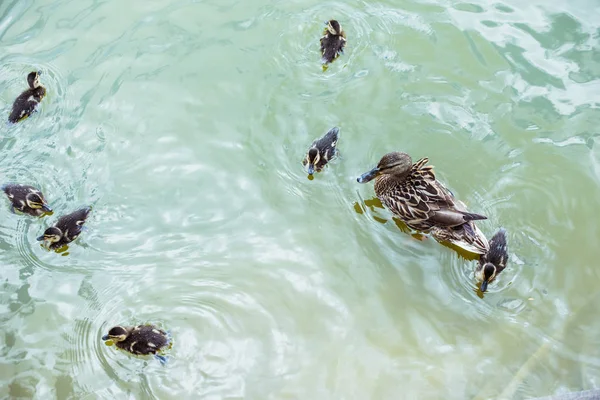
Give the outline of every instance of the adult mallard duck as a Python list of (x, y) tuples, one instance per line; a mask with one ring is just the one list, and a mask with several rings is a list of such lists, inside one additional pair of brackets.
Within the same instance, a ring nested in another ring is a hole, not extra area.
[(19, 184), (5, 184), (0, 187), (0, 189), (4, 191), (12, 204), (11, 207), (13, 211), (17, 210), (23, 213), (38, 217), (50, 212), (52, 212), (52, 208), (47, 203), (41, 191), (31, 186)]
[(307, 171), (309, 175), (313, 175), (314, 172), (320, 172), (327, 163), (337, 155), (338, 151), (336, 147), (339, 135), (339, 128), (335, 127), (330, 130), (322, 137), (314, 141), (308, 151), (302, 163), (304, 166), (308, 165)]
[(148, 324), (129, 327), (117, 326), (111, 328), (106, 335), (101, 338), (105, 341), (111, 340), (115, 343), (116, 347), (135, 355), (153, 355), (160, 360), (163, 364), (167, 361), (166, 357), (157, 353), (167, 348), (170, 344), (169, 334), (153, 325)]
[(411, 158), (407, 153), (393, 152), (383, 156), (377, 166), (357, 179), (358, 183), (367, 183), (376, 177), (375, 188), (375, 193), (382, 203), (405, 223), (409, 228), (426, 233), (431, 233), (434, 238), (441, 242), (448, 242), (469, 252), (482, 255), (488, 251), (489, 245), (486, 238), (472, 221), (488, 219), (482, 215), (468, 212), (464, 204), (456, 199), (453, 194), (436, 179), (432, 166), (427, 166), (428, 158), (423, 158), (413, 164)]
[(324, 35), (320, 40), (322, 59), (322, 64), (327, 64), (332, 62), (341, 54), (346, 43), (346, 35), (338, 21), (334, 20), (331, 20), (326, 23), (326, 28), (324, 31)]
[(42, 72), (40, 71), (29, 72), (27, 79), (29, 88), (20, 94), (13, 103), (12, 110), (8, 119), (10, 123), (16, 123), (30, 116), (35, 110), (38, 105), (46, 94), (46, 89), (39, 83), (39, 77)]
[(77, 239), (83, 229), (83, 226), (91, 210), (91, 207), (86, 207), (64, 216), (60, 217), (57, 221), (55, 225), (46, 229), (43, 235), (37, 238), (38, 241), (43, 241), (46, 246), (51, 249), (58, 249)]
[(488, 284), (494, 280), (498, 274), (502, 272), (506, 268), (506, 264), (508, 260), (508, 252), (506, 236), (506, 231), (502, 228), (489, 240), (489, 251), (481, 256), (475, 271), (475, 276), (479, 282), (481, 282), (480, 288), (481, 292), (485, 292), (487, 290)]

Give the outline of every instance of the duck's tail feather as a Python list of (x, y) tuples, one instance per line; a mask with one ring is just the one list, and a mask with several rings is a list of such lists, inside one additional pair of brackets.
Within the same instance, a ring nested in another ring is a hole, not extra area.
[(466, 221), (483, 220), (487, 219), (487, 216), (486, 216), (479, 214), (474, 213), (462, 212), (463, 215)]

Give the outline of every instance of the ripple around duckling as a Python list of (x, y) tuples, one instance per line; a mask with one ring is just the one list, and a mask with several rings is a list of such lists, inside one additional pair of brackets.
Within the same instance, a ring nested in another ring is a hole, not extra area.
[[(0, 124), (0, 135), (11, 137), (19, 137), (23, 135), (37, 139), (48, 137), (61, 130), (65, 108), (67, 94), (66, 90), (67, 84), (59, 69), (52, 64), (37, 64), (37, 60), (17, 59), (19, 60), (7, 60), (0, 68), (0, 87), (4, 87), (4, 106), (0, 108), (1, 116), (1, 121), (6, 121), (16, 97), (28, 87), (26, 78), (28, 73), (32, 71), (41, 71), (40, 82), (46, 89), (46, 95), (37, 108), (37, 112), (27, 119), (16, 124), (10, 124), (4, 123)], [(12, 97), (7, 98), (9, 92)]]
[[(79, 381), (87, 384), (80, 389), (86, 394), (111, 391), (118, 387), (122, 392), (145, 393), (161, 398), (177, 395), (184, 398), (202, 393), (220, 393), (222, 398), (229, 396), (243, 396), (244, 389), (243, 376), (258, 365), (281, 358), (265, 354), (265, 348), (277, 352), (273, 335), (277, 328), (274, 318), (264, 309), (258, 300), (245, 293), (243, 286), (251, 282), (227, 283), (209, 278), (213, 273), (206, 271), (207, 277), (200, 280), (188, 279), (189, 285), (180, 286), (180, 276), (170, 276), (153, 280), (147, 276), (143, 288), (134, 286), (131, 279), (113, 279), (89, 298), (88, 307), (82, 311), (69, 338), (73, 350), (68, 354), (74, 375), (80, 377)], [(174, 346), (165, 352), (168, 360), (165, 366), (151, 356), (138, 357), (104, 344), (101, 338), (114, 324), (133, 325), (150, 322), (170, 333)]]

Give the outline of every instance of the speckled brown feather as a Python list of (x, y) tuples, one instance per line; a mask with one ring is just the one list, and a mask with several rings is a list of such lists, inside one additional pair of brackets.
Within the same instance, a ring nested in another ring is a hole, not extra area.
[(489, 249), (487, 240), (471, 220), (486, 219), (485, 216), (469, 213), (463, 203), (455, 199), (451, 192), (436, 180), (433, 167), (426, 165), (429, 161), (426, 157), (413, 164), (408, 174), (402, 178), (390, 175), (381, 175), (376, 178), (375, 191), (377, 196), (387, 208), (395, 214), (412, 229), (423, 232), (431, 232), (436, 239), (442, 241), (448, 241), (471, 252), (478, 254), (484, 254)]

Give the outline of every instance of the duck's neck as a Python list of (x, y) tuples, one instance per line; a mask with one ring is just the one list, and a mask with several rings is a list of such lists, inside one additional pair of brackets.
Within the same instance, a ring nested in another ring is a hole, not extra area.
[(376, 178), (375, 186), (374, 188), (378, 198), (380, 195), (392, 190), (403, 183), (407, 178), (410, 174), (410, 171), (408, 171), (404, 174), (400, 175), (381, 175)]

